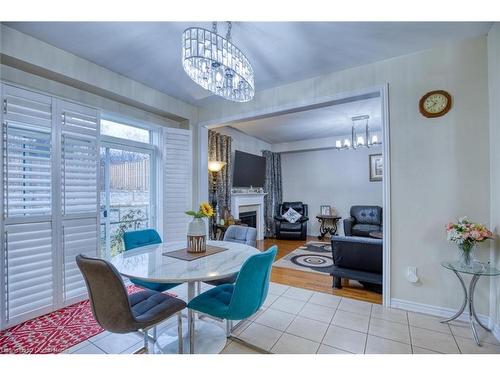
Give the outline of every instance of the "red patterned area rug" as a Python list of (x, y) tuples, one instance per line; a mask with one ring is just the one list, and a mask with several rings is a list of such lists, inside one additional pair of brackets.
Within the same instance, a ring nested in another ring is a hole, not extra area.
[[(0, 354), (55, 354), (60, 353), (71, 347), (96, 335), (104, 331), (95, 320), (93, 316), (89, 300), (86, 300), (22, 323), (3, 331), (0, 331)], [(127, 288), (130, 294), (143, 290), (132, 285)]]

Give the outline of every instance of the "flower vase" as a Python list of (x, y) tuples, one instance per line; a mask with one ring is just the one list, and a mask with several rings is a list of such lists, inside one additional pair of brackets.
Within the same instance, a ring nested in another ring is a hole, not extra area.
[(206, 251), (206, 245), (207, 231), (205, 223), (203, 219), (194, 217), (192, 221), (188, 224), (187, 239), (187, 252), (194, 253), (201, 253)]
[(460, 250), (460, 262), (463, 266), (468, 268), (472, 267), (475, 261), (475, 256), (474, 252), (476, 244), (475, 242), (464, 242), (458, 246)]

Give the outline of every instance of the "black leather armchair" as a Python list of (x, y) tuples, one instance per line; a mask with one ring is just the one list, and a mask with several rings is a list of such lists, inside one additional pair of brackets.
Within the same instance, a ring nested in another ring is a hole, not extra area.
[(352, 206), (350, 210), (350, 217), (343, 220), (344, 228), (344, 236), (353, 236), (370, 237), (369, 232), (382, 231), (382, 207), (376, 206)]
[(331, 274), (333, 277), (333, 287), (341, 289), (341, 279), (344, 278), (356, 280), (368, 287), (373, 287), (377, 291), (381, 291), (383, 266), (383, 242), (381, 239), (357, 237), (334, 236), (331, 240), (332, 248), (332, 253), (334, 265)]
[[(276, 235), (277, 239), (285, 239), (306, 240), (307, 236), (307, 221), (309, 220), (308, 216), (308, 205), (301, 202), (284, 202), (278, 206), (277, 213), (275, 217)], [(302, 216), (296, 223), (291, 223), (282, 217), (283, 214), (287, 212), (290, 207), (302, 215)]]

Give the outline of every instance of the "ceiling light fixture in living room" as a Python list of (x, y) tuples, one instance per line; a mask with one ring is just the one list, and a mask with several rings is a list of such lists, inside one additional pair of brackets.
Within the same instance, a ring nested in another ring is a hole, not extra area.
[(252, 100), (255, 92), (253, 68), (244, 54), (231, 41), (231, 33), (232, 23), (227, 21), (227, 33), (225, 38), (217, 34), (217, 22), (213, 22), (212, 31), (196, 27), (186, 29), (183, 34), (182, 49), (182, 57), (184, 70), (192, 80), (207, 90), (228, 100), (239, 102), (246, 102)]
[[(369, 115), (363, 115), (359, 116), (355, 116), (351, 118), (352, 122), (351, 135), (351, 139), (347, 138), (342, 141), (337, 139), (335, 147), (337, 150), (354, 149), (365, 147), (369, 147), (383, 144), (378, 138), (378, 135), (376, 134), (371, 135), (369, 127)], [(365, 120), (364, 133), (364, 137), (362, 133), (358, 134), (356, 131), (356, 122)]]

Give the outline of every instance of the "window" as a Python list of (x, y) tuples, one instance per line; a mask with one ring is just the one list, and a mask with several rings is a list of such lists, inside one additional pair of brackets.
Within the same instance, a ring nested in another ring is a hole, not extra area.
[(120, 138), (128, 140), (132, 140), (138, 142), (146, 143), (150, 143), (151, 139), (150, 132), (149, 130), (138, 127), (116, 122), (108, 120), (102, 119), (101, 122), (101, 135), (111, 136), (116, 138)]
[(100, 224), (100, 248), (102, 256), (112, 256), (124, 250), (123, 235), (126, 231), (157, 227), (154, 210), (156, 199), (154, 185), (155, 147), (149, 144), (152, 131), (146, 129), (107, 120), (101, 120), (100, 176), (101, 174), (100, 196), (101, 217)]

